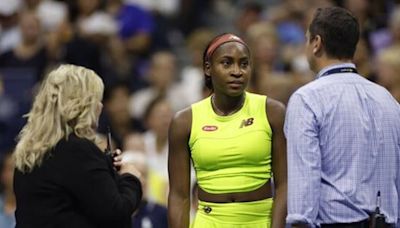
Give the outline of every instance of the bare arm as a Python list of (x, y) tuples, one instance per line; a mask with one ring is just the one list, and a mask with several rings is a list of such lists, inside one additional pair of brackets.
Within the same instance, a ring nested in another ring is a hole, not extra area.
[(287, 213), (287, 169), (286, 146), (286, 141), (283, 130), (285, 115), (285, 108), (283, 104), (275, 100), (268, 98), (267, 101), (266, 110), (273, 133), (272, 136), (272, 167), (274, 182), (275, 191), (273, 208), (272, 219), (272, 228), (278, 228), (285, 227), (285, 220)]
[(185, 228), (189, 227), (190, 197), (190, 152), (188, 146), (188, 144), (191, 126), (191, 109), (186, 109), (177, 113), (171, 123), (169, 130), (169, 146), (168, 165), (170, 189), (168, 200), (168, 222), (170, 228)]

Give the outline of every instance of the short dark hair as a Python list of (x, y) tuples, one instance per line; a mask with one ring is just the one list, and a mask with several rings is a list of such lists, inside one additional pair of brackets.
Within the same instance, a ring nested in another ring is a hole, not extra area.
[(318, 8), (315, 13), (312, 21), (309, 26), (310, 41), (318, 35), (321, 36), (322, 42), (328, 57), (340, 59), (349, 59), (353, 58), (360, 35), (359, 25), (357, 19), (346, 9), (339, 7), (329, 7), (325, 8)]

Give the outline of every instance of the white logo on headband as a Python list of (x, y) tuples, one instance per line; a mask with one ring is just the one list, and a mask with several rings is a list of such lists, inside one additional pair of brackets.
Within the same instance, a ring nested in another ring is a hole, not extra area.
[(234, 35), (230, 35), (229, 40), (236, 40), (240, 41), (241, 39), (238, 37)]

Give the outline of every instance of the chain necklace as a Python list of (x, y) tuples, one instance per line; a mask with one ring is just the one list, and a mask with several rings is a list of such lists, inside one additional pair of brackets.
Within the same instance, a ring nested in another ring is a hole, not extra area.
[(228, 112), (229, 113), (226, 113), (220, 109), (219, 109), (215, 103), (215, 99), (214, 96), (215, 95), (211, 96), (211, 102), (212, 106), (216, 112), (221, 114), (223, 116), (228, 116), (234, 113), (235, 113), (240, 110), (243, 106), (245, 99), (246, 95), (242, 96), (242, 98), (240, 102), (233, 110)]

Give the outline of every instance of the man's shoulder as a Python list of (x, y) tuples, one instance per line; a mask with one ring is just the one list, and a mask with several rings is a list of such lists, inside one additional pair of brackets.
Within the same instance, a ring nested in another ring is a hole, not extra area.
[(287, 110), (291, 110), (295, 107), (304, 106), (306, 106), (314, 111), (312, 112), (320, 112), (321, 107), (324, 104), (322, 100), (325, 95), (324, 91), (326, 87), (325, 86), (320, 80), (314, 80), (304, 85), (299, 88), (290, 96), (289, 101), (287, 106)]
[(301, 86), (292, 94), (292, 96), (294, 95), (304, 97), (306, 97), (318, 90), (322, 85), (318, 80), (314, 80), (310, 82)]

